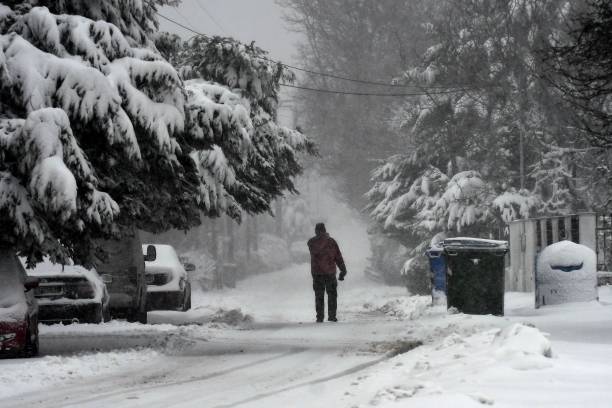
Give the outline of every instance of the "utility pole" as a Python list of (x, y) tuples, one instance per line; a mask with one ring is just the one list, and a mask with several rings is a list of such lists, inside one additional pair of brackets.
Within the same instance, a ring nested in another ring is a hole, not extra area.
[(520, 188), (522, 191), (525, 187), (524, 161), (524, 129), (522, 125), (519, 131), (519, 143), (520, 165)]

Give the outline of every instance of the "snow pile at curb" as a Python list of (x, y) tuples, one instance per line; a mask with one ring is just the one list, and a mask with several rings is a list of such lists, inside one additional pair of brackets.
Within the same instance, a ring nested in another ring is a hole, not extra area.
[(424, 315), (431, 305), (431, 297), (427, 296), (405, 296), (388, 301), (382, 305), (378, 306), (368, 303), (364, 304), (363, 307), (368, 310), (384, 313), (385, 315), (402, 320), (414, 320)]
[(552, 364), (547, 360), (552, 357), (552, 349), (551, 344), (547, 337), (538, 329), (521, 324), (516, 323), (503, 329), (497, 334), (492, 343), (497, 359), (509, 365), (515, 369), (523, 370), (549, 367)]
[(248, 314), (244, 314), (240, 308), (226, 309), (220, 308), (214, 309), (207, 307), (197, 307), (186, 312), (164, 311), (159, 311), (149, 312), (148, 317), (149, 323), (155, 325), (172, 325), (176, 326), (193, 325), (212, 325), (219, 328), (219, 325), (236, 326), (240, 327), (252, 323), (254, 320), (252, 316)]
[(91, 335), (136, 335), (147, 334), (153, 335), (158, 333), (177, 332), (177, 327), (173, 325), (169, 324), (152, 325), (139, 323), (131, 323), (121, 320), (111, 320), (113, 321), (97, 324), (89, 324), (85, 323), (75, 324), (65, 324), (39, 325), (40, 334), (46, 337), (69, 336), (78, 336), (86, 334)]
[(121, 370), (125, 371), (138, 367), (159, 357), (159, 352), (151, 349), (114, 352), (86, 354), (70, 356), (47, 356), (31, 360), (17, 359), (0, 361), (0, 395), (4, 398), (26, 392), (31, 392), (36, 388), (47, 388), (55, 384), (62, 384), (115, 373)]
[(137, 323), (129, 323), (121, 321), (113, 321), (108, 323), (98, 324), (81, 324), (40, 326), (41, 340), (41, 353), (47, 354), (74, 355), (80, 353), (87, 353), (105, 351), (132, 350), (147, 348), (154, 349), (163, 354), (174, 354), (179, 353), (194, 345), (193, 339), (206, 342), (210, 336), (211, 328), (198, 326), (177, 326), (168, 324), (148, 325)]
[[(514, 323), (502, 328), (488, 328), (472, 334), (453, 332), (432, 342), (395, 357), (372, 368), (350, 384), (356, 387), (350, 394), (358, 407), (357, 401), (368, 401), (367, 406), (387, 407), (406, 406), (425, 407), (441, 406), (454, 407), (492, 405), (496, 404), (496, 394), (490, 394), (491, 388), (480, 388), (489, 381), (493, 384), (504, 384), (509, 380), (523, 376), (529, 371), (546, 369), (553, 366), (551, 343), (543, 333), (534, 327), (518, 323)], [(537, 376), (542, 374), (534, 373), (528, 375)]]

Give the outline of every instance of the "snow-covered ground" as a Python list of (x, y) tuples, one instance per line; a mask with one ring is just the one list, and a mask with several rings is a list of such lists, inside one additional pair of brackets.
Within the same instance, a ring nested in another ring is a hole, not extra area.
[(99, 325), (42, 326), (41, 333), (42, 358), (30, 359), (0, 360), (0, 406), (5, 407), (337, 407), (475, 407), (485, 405), (501, 407), (610, 407), (612, 396), (609, 380), (612, 376), (612, 289), (600, 288), (600, 302), (568, 304), (533, 309), (533, 294), (507, 293), (505, 317), (475, 316), (448, 313), (443, 307), (430, 307), (428, 297), (409, 297), (402, 288), (390, 288), (366, 280), (361, 274), (369, 251), (362, 226), (358, 222), (329, 225), (329, 230), (338, 240), (348, 262), (349, 274), (345, 282), (340, 282), (339, 323), (314, 324), (314, 302), (308, 265), (304, 264), (241, 281), (236, 289), (195, 293), (191, 312), (150, 312), (148, 325), (115, 322)]

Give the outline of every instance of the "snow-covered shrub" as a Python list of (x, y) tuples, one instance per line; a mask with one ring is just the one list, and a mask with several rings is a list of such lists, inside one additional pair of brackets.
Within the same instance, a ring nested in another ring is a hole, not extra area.
[(422, 256), (416, 256), (407, 260), (404, 264), (401, 270), (401, 274), (404, 281), (409, 292), (414, 295), (427, 295), (431, 293), (431, 277), (429, 265), (426, 257), (421, 255)]

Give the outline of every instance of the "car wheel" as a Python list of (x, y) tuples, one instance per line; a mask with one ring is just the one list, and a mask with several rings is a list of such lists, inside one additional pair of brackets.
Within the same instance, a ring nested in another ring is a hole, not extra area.
[(34, 357), (39, 355), (39, 336), (37, 335), (35, 336), (35, 340), (30, 339), (32, 338), (31, 333), (29, 329), (28, 329), (26, 333), (26, 344), (24, 349), (24, 353), (25, 357)]
[(111, 321), (112, 317), (110, 311), (110, 307), (107, 306), (104, 310), (103, 308), (103, 321), (105, 322), (107, 322)]
[(137, 313), (137, 321), (143, 324), (147, 324), (147, 312), (146, 310), (142, 310)]
[(190, 285), (187, 285), (185, 290), (184, 297), (183, 307), (182, 310), (185, 311), (191, 309), (191, 289)]
[(99, 324), (103, 322), (104, 320), (104, 312), (101, 304), (99, 312), (97, 312), (91, 320), (91, 323), (95, 324)]

